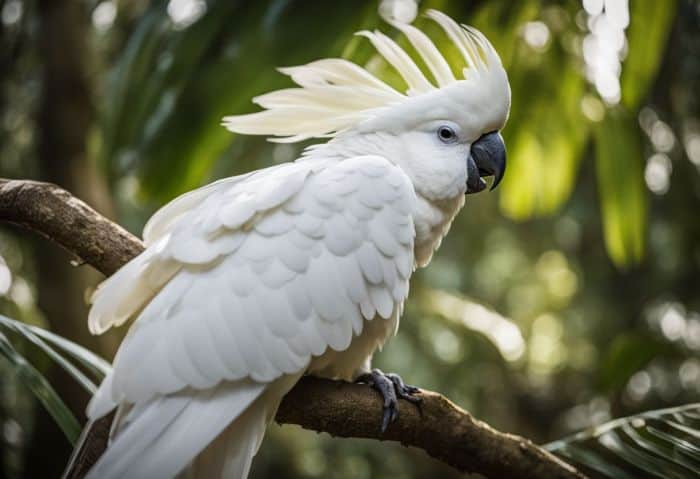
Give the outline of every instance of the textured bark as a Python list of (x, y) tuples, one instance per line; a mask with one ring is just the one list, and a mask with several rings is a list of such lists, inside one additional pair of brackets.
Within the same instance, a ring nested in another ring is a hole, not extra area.
[[(276, 417), (278, 423), (299, 425), (305, 428), (342, 437), (354, 437), (396, 441), (418, 448), (461, 471), (477, 473), (493, 478), (519, 478), (580, 479), (585, 477), (569, 465), (524, 438), (499, 432), (479, 421), (437, 393), (423, 391), (421, 408), (402, 400), (400, 406), (400, 418), (382, 434), (379, 429), (382, 407), (380, 396), (367, 386), (305, 376), (283, 400)], [(0, 221), (7, 221), (24, 226), (54, 241), (83, 261), (109, 275), (144, 249), (140, 241), (117, 225), (104, 218), (84, 203), (60, 188), (51, 184), (16, 180), (0, 180)], [(81, 451), (77, 452), (69, 478), (81, 478), (104, 450), (111, 417), (106, 417), (93, 424)]]
[(385, 433), (381, 434), (379, 428), (382, 411), (382, 401), (377, 393), (364, 385), (311, 377), (304, 377), (285, 397), (277, 413), (276, 421), (283, 424), (297, 424), (306, 429), (326, 432), (334, 436), (397, 441), (404, 445), (420, 448), (435, 458), (463, 472), (477, 473), (493, 479), (508, 478), (535, 478), (560, 479), (585, 477), (570, 466), (526, 439), (497, 431), (485, 423), (477, 420), (440, 394), (428, 391), (421, 391), (422, 404), (418, 407), (404, 400), (400, 400), (400, 415), (398, 420), (390, 425)]
[(15, 223), (39, 234), (56, 243), (75, 256), (77, 262), (89, 264), (107, 276), (111, 275), (123, 265), (143, 250), (143, 246), (140, 240), (116, 224), (105, 218), (89, 206), (63, 189), (53, 184), (24, 180), (10, 180), (0, 179), (0, 221)]

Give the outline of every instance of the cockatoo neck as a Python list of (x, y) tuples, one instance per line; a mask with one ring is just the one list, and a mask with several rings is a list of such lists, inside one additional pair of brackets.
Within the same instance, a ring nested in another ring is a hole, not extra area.
[[(422, 267), (426, 266), (439, 246), (443, 238), (447, 233), (454, 218), (464, 204), (465, 200), (464, 189), (456, 189), (455, 194), (438, 199), (431, 198), (427, 190), (421, 186), (409, 170), (405, 172), (412, 182), (417, 199), (413, 213), (414, 226), (416, 234), (415, 241), (415, 257), (417, 266)], [(365, 155), (373, 155), (382, 156), (392, 163), (402, 167), (401, 149), (394, 134), (385, 132), (363, 133), (351, 131), (340, 134), (325, 144), (313, 145), (304, 152), (303, 161), (324, 161), (333, 160), (342, 161), (349, 158)]]

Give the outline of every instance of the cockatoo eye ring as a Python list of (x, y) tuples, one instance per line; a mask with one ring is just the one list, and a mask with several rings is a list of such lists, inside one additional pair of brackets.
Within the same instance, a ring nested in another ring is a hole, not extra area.
[(444, 125), (439, 127), (437, 131), (437, 135), (441, 142), (448, 144), (455, 143), (457, 140), (457, 135), (453, 128)]

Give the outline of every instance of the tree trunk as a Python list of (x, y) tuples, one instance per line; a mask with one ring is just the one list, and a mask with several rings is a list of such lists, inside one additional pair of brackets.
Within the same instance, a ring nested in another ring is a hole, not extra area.
[[(39, 170), (43, 179), (77, 191), (110, 217), (109, 201), (104, 181), (98, 173), (88, 151), (88, 139), (95, 118), (89, 73), (90, 55), (88, 38), (90, 34), (89, 14), (84, 3), (77, 0), (40, 0), (37, 5), (40, 23), (38, 41), (38, 55), (43, 66), (41, 95), (37, 120)], [(49, 242), (40, 239), (36, 244), (38, 306), (44, 314), (51, 330), (96, 351), (110, 352), (113, 348), (89, 334), (86, 326), (87, 308), (85, 299), (87, 291), (99, 281), (100, 275), (88, 267), (75, 268), (71, 265), (67, 253)], [(25, 477), (59, 477), (72, 448), (44, 408), (37, 407), (36, 421), (26, 462)], [(52, 384), (78, 418), (84, 418), (83, 410), (89, 397), (79, 385), (54, 365), (49, 374)]]

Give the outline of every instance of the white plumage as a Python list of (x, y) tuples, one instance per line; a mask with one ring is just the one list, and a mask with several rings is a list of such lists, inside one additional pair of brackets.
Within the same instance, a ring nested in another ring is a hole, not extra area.
[[(115, 426), (115, 439), (90, 477), (172, 477), (173, 458), (167, 450), (159, 460), (155, 452), (155, 439), (167, 431), (144, 434), (138, 428), (149, 424), (178, 429), (195, 405), (186, 403), (188, 397), (213, 414), (218, 403), (224, 416), (214, 417), (208, 437), (187, 439), (191, 444), (188, 463), (236, 416), (236, 408), (250, 405), (266, 388), (289, 375), (297, 377), (312, 366), (312, 356), (322, 356), (327, 349), (345, 351), (354, 337), (361, 335), (366, 321), (397, 318), (398, 308), (408, 292), (406, 264), (413, 264), (412, 221), (409, 214), (416, 196), (404, 172), (381, 157), (362, 156), (341, 162), (310, 165), (303, 161), (264, 170), (242, 181), (237, 178), (207, 187), (208, 195), (195, 202), (196, 193), (175, 202), (161, 211), (147, 228), (149, 246), (145, 252), (105, 282), (96, 293), (89, 321), (92, 331), (102, 331), (129, 318), (139, 316), (121, 346), (110, 373), (89, 405), (88, 416), (95, 419), (120, 406), (124, 424)], [(391, 200), (363, 210), (362, 205), (381, 188)], [(162, 223), (179, 215), (179, 220)], [(113, 317), (103, 312), (118, 311)], [(144, 455), (153, 441), (152, 452)]]
[[(143, 230), (146, 250), (102, 284), (94, 295), (88, 328), (97, 334), (136, 318), (114, 359), (114, 367), (88, 405), (88, 416), (94, 420), (116, 409), (110, 444), (87, 478), (246, 477), (265, 430), (285, 393), (306, 373), (349, 379), (368, 369), (371, 356), (396, 329), (414, 267), (426, 265), (465, 199), (469, 146), (483, 134), (504, 126), (510, 100), (507, 80), (494, 49), (480, 33), (460, 27), (442, 13), (429, 12), (459, 47), (467, 61), (466, 79), (456, 80), (449, 66), (425, 34), (408, 25), (398, 25), (423, 59), (438, 85), (434, 86), (396, 42), (379, 33), (362, 32), (409, 84), (408, 95), (397, 92), (358, 66), (339, 59), (322, 60), (300, 67), (281, 69), (301, 87), (281, 90), (255, 99), (267, 111), (224, 119), (228, 128), (241, 133), (275, 135), (292, 141), (315, 136), (335, 135), (329, 143), (309, 148), (299, 160), (216, 182), (180, 197), (156, 213)], [(458, 140), (443, 144), (434, 132), (447, 124)]]

